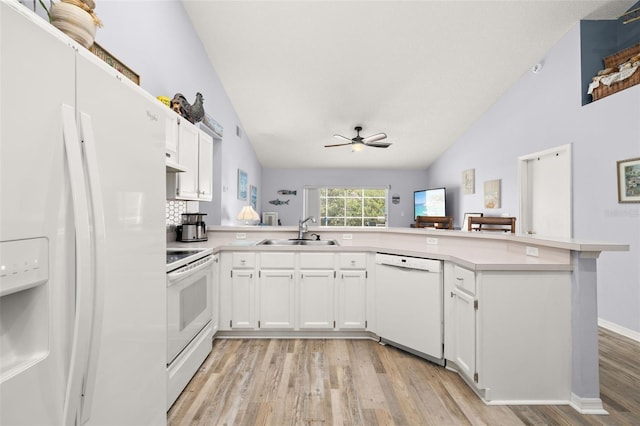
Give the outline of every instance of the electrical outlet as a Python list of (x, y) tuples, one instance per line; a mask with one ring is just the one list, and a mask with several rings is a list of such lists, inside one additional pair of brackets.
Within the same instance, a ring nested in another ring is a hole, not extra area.
[(430, 245), (436, 245), (438, 244), (438, 240), (437, 238), (429, 237), (427, 239), (427, 244)]
[(342, 237), (343, 240), (352, 240), (352, 234), (343, 234)]
[(246, 239), (246, 233), (236, 233), (236, 239)]
[(526, 246), (526, 254), (530, 256), (533, 256), (538, 257), (538, 249), (539, 248), (535, 247)]

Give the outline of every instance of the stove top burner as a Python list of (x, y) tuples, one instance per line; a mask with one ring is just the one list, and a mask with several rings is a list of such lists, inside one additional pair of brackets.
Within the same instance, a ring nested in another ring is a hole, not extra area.
[(177, 250), (173, 251), (167, 251), (166, 261), (167, 265), (171, 264), (192, 255), (200, 253), (203, 250)]

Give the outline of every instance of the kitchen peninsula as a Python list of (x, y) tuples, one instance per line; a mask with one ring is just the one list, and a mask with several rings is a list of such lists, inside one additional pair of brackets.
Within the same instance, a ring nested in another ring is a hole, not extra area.
[[(308, 232), (319, 234), (322, 240), (336, 240), (338, 245), (304, 246), (257, 244), (266, 239), (291, 239), (297, 237), (297, 227), (209, 227), (207, 243), (193, 243), (188, 246), (210, 247), (220, 254), (220, 337), (273, 337), (300, 336), (385, 338), (380, 333), (381, 324), (376, 314), (389, 300), (376, 300), (378, 255), (386, 254), (439, 261), (441, 265), (442, 352), (432, 357), (417, 350), (417, 355), (431, 360), (440, 356), (446, 367), (455, 370), (487, 404), (569, 404), (582, 413), (604, 413), (599, 390), (596, 284), (596, 260), (602, 251), (628, 251), (628, 245), (560, 239), (547, 239), (511, 234), (403, 228), (310, 228)], [(327, 278), (336, 281), (335, 322), (314, 329), (299, 318), (305, 310), (299, 287), (306, 272), (331, 271)], [(365, 314), (363, 323), (352, 327), (341, 324), (341, 275), (352, 270), (363, 270), (361, 285)], [(285, 307), (287, 321), (259, 322), (265, 311), (281, 313), (273, 305), (275, 298), (264, 291), (276, 287), (288, 301)], [(249, 271), (243, 283), (248, 298), (243, 305), (236, 305), (234, 274)], [(246, 309), (248, 321), (238, 329), (231, 319), (237, 306)], [(272, 281), (276, 286), (260, 286), (267, 275), (272, 277), (284, 271), (284, 281)], [(411, 344), (396, 341), (399, 347), (415, 353)]]

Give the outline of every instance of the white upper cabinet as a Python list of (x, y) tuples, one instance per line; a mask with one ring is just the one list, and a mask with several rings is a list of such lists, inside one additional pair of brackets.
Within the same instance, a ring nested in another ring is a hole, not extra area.
[(178, 146), (179, 136), (178, 132), (179, 128), (178, 123), (179, 119), (173, 111), (167, 109), (165, 120), (165, 147), (166, 167), (166, 171), (171, 173), (182, 172), (186, 170), (183, 166), (179, 164)]
[[(186, 171), (179, 173), (173, 173), (167, 174), (167, 199), (206, 201), (212, 201), (212, 165), (213, 141), (212, 137), (197, 128), (186, 120), (179, 118), (176, 123), (178, 137), (177, 142), (177, 158), (180, 164)], [(175, 140), (172, 136), (176, 129), (167, 129), (167, 154), (169, 154)]]
[(212, 201), (212, 197), (213, 151), (213, 138), (202, 131), (199, 131), (199, 152), (198, 175), (198, 200), (205, 201)]

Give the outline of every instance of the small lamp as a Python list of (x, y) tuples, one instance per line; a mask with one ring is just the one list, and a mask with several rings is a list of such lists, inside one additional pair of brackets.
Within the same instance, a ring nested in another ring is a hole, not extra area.
[(249, 205), (246, 206), (245, 205), (237, 216), (237, 220), (240, 221), (245, 221), (245, 225), (249, 225), (249, 221), (253, 221), (261, 219), (260, 218), (257, 212)]

